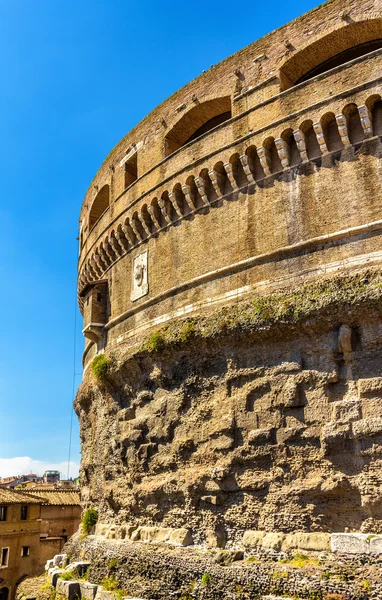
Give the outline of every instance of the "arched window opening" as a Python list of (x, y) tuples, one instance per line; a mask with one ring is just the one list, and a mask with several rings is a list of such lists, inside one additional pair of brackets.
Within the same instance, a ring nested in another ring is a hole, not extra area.
[(343, 146), (339, 132), (337, 123), (335, 117), (334, 113), (328, 113), (322, 117), (321, 121), (321, 125), (323, 130), (324, 136), (329, 153), (330, 152), (343, 149)]
[(93, 202), (89, 215), (89, 231), (95, 225), (98, 220), (108, 208), (110, 203), (110, 195), (109, 184), (105, 184), (99, 191), (96, 196)]
[(346, 119), (348, 132), (348, 136), (351, 144), (354, 144), (363, 140), (364, 140), (364, 132), (362, 126), (358, 109), (356, 104), (352, 103), (353, 104), (348, 105), (343, 109), (343, 113)]
[(125, 189), (131, 185), (137, 179), (138, 175), (137, 152), (135, 152), (125, 163)]
[(363, 56), (375, 50), (382, 48), (382, 39), (378, 39), (363, 43), (348, 49), (333, 56), (312, 69), (302, 77), (296, 81), (295, 85), (301, 83), (341, 65)]
[(362, 57), (382, 47), (382, 19), (368, 19), (370, 20), (351, 23), (334, 31), (309, 45), (293, 55), (280, 69), (280, 79), (282, 91), (322, 74), (334, 68), (345, 64), (352, 60)]
[(165, 156), (169, 156), (179, 148), (192, 141), (231, 118), (231, 101), (230, 97), (222, 97), (200, 103), (195, 106), (186, 113), (182, 117), (167, 134), (165, 138)]
[(8, 588), (4, 587), (0, 589), (0, 600), (8, 600), (9, 595), (9, 591)]
[(320, 157), (322, 155), (320, 147), (317, 139), (316, 134), (313, 128), (313, 123), (310, 119), (301, 124), (300, 128), (305, 138), (306, 147), (308, 158), (309, 160)]

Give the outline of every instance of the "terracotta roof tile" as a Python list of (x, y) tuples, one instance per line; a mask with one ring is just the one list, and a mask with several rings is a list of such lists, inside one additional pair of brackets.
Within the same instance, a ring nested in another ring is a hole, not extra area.
[(41, 500), (39, 497), (26, 494), (20, 491), (16, 491), (8, 489), (0, 489), (0, 504), (41, 504)]
[(43, 499), (42, 504), (47, 505), (65, 505), (67, 506), (80, 505), (80, 497), (78, 492), (73, 490), (49, 490), (43, 489), (33, 488), (26, 493), (32, 497), (37, 497)]

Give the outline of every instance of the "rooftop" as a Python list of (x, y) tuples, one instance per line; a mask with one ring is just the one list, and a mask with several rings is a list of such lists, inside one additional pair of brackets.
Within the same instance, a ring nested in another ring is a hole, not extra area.
[(8, 489), (0, 489), (0, 504), (41, 504), (41, 499), (37, 496), (33, 496), (25, 494), (21, 492)]

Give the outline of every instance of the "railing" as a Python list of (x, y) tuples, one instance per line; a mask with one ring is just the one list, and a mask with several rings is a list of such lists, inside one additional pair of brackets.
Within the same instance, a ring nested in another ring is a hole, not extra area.
[(149, 191), (133, 202), (109, 224), (107, 232), (101, 235), (84, 257), (78, 281), (79, 293), (88, 283), (102, 278), (117, 261), (137, 247), (168, 228), (194, 214), (208, 211), (211, 205), (222, 202), (231, 195), (242, 191), (278, 174), (360, 143), (374, 136), (382, 135), (382, 77), (341, 93), (338, 97), (319, 102), (320, 113), (317, 117), (317, 106), (309, 107), (288, 116), (267, 127), (250, 133), (224, 147), (214, 151)]

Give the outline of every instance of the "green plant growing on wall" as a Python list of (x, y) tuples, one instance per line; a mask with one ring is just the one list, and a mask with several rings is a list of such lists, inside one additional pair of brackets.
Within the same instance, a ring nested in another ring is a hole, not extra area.
[(85, 536), (90, 534), (91, 529), (97, 523), (98, 519), (98, 513), (96, 509), (92, 508), (89, 508), (85, 510), (85, 511), (82, 518), (81, 525), (82, 531)]
[(206, 587), (210, 584), (211, 580), (211, 575), (208, 573), (203, 573), (201, 578), (201, 582), (202, 586)]
[(106, 577), (102, 580), (100, 585), (102, 586), (105, 591), (108, 591), (113, 592), (118, 600), (122, 600), (123, 597), (127, 595), (126, 591), (119, 588), (119, 585), (115, 578), (108, 576), (110, 577)]
[(163, 332), (161, 331), (156, 331), (152, 333), (151, 333), (147, 340), (146, 347), (150, 352), (160, 352), (165, 346), (165, 337)]
[(109, 359), (103, 354), (98, 354), (93, 360), (91, 364), (91, 368), (94, 376), (98, 381), (104, 381), (107, 375), (109, 363)]

